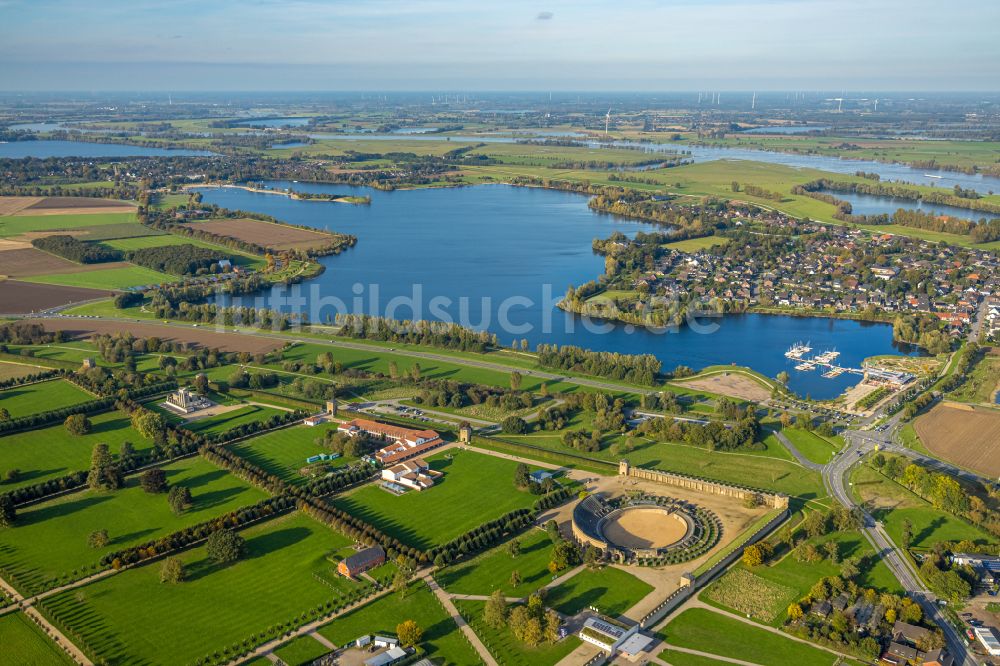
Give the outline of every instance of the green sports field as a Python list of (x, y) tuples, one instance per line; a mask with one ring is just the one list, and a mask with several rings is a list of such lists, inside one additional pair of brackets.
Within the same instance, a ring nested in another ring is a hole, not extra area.
[(414, 620), (424, 631), (422, 646), (435, 664), (451, 666), (463, 666), (482, 663), (476, 653), (430, 590), (423, 581), (415, 581), (409, 586), (405, 598), (394, 593), (376, 600), (319, 628), (318, 633), (338, 646), (342, 646), (366, 634), (395, 634), (396, 625), (406, 620)]
[[(266, 494), (197, 456), (165, 465), (169, 484), (189, 487), (194, 500), (193, 506), (178, 516), (171, 511), (165, 494), (148, 494), (140, 487), (138, 476), (129, 477), (125, 488), (114, 492), (82, 491), (18, 510), (17, 528), (0, 531), (0, 565), (9, 572), (20, 590), (31, 590), (47, 582), (71, 575), (74, 570), (84, 575), (105, 554), (161, 536), (264, 499)], [(88, 546), (88, 537), (92, 532), (106, 528), (111, 540), (107, 547), (95, 549)]]
[(137, 266), (101, 269), (68, 274), (42, 275), (24, 278), (25, 281), (46, 284), (69, 286), (95, 289), (118, 290), (147, 285), (156, 285), (164, 283), (176, 282), (178, 278), (164, 273)]
[(39, 627), (21, 612), (0, 616), (0, 663), (22, 666), (52, 666), (74, 663), (65, 652), (49, 639)]
[[(336, 429), (336, 423), (327, 423), (312, 427), (300, 425), (275, 431), (240, 443), (232, 447), (233, 452), (287, 482), (294, 483), (302, 483), (307, 479), (297, 471), (306, 465), (306, 458), (328, 451), (315, 443), (315, 439), (323, 437), (324, 432)], [(335, 466), (340, 466), (356, 461), (356, 458), (345, 458), (343, 456), (327, 464)]]
[(79, 229), (77, 228), (134, 222), (136, 218), (134, 213), (123, 213), (66, 214), (54, 215), (22, 216), (0, 216), (0, 237), (17, 235), (29, 232), (38, 231)]
[(442, 453), (427, 459), (432, 468), (445, 473), (432, 488), (424, 491), (410, 491), (401, 496), (394, 495), (371, 483), (346, 495), (337, 496), (333, 501), (336, 506), (371, 523), (388, 534), (418, 548), (426, 549), (438, 544), (443, 544), (479, 525), (515, 509), (530, 507), (537, 497), (514, 487), (513, 480), (517, 463), (492, 456), (452, 449), (453, 460), (447, 460)]
[[(521, 544), (521, 553), (513, 558), (507, 551), (507, 542), (459, 565), (448, 567), (435, 575), (436, 579), (449, 593), (487, 595), (500, 588), (506, 596), (525, 596), (551, 581), (552, 576), (547, 568), (552, 555), (553, 545), (547, 533), (540, 529), (531, 529), (518, 537)], [(517, 570), (523, 581), (515, 587), (510, 584), (511, 573)]]
[(0, 437), (0, 472), (20, 470), (16, 480), (0, 483), (0, 493), (24, 486), (36, 484), (74, 472), (88, 469), (94, 444), (107, 443), (113, 454), (117, 454), (123, 442), (129, 441), (137, 451), (149, 449), (153, 443), (141, 437), (131, 426), (129, 418), (123, 412), (112, 411), (89, 416), (92, 426), (91, 432), (79, 436), (70, 434), (61, 423), (36, 430), (16, 433)]
[(247, 543), (247, 553), (236, 563), (220, 566), (207, 559), (203, 546), (181, 554), (188, 578), (179, 584), (164, 584), (159, 581), (160, 564), (156, 562), (57, 595), (44, 602), (44, 613), (77, 634), (96, 656), (111, 664), (150, 665), (162, 663), (163, 651), (168, 649), (173, 663), (191, 663), (223, 647), (238, 643), (328, 601), (337, 600), (340, 593), (360, 586), (343, 578), (328, 577), (325, 583), (312, 575), (332, 569), (324, 554), (348, 544), (347, 539), (297, 512), (242, 531)]
[(38, 383), (6, 389), (0, 392), (0, 408), (6, 408), (13, 419), (46, 411), (59, 409), (87, 402), (96, 398), (68, 381), (60, 379), (55, 379)]

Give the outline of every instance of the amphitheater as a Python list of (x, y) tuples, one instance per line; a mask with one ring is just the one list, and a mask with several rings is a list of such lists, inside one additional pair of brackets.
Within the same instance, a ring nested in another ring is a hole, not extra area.
[(581, 542), (598, 548), (617, 561), (647, 564), (676, 564), (700, 557), (719, 542), (722, 533), (721, 522), (715, 514), (709, 510), (686, 501), (665, 496), (640, 493), (613, 495), (599, 493), (582, 498), (573, 509), (572, 529), (575, 537)]

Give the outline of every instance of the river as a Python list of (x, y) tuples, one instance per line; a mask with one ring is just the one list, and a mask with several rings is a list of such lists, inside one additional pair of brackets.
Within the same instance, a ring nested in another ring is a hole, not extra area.
[(36, 140), (0, 143), (0, 158), (11, 158), (16, 159), (27, 158), (72, 157), (124, 157), (147, 156), (209, 156), (215, 154), (208, 151), (181, 149), (169, 149), (115, 144), (60, 140)]
[[(796, 341), (810, 341), (817, 352), (837, 348), (842, 365), (856, 367), (868, 356), (895, 353), (890, 326), (845, 320), (749, 314), (706, 319), (672, 332), (654, 332), (629, 326), (587, 321), (554, 306), (568, 285), (595, 279), (603, 270), (603, 259), (591, 252), (591, 240), (618, 231), (629, 234), (652, 229), (651, 225), (595, 213), (587, 207), (587, 197), (573, 193), (499, 185), (386, 192), (346, 186), (273, 181), (268, 186), (321, 193), (370, 195), (371, 206), (303, 200), (230, 188), (203, 188), (205, 203), (265, 213), (292, 223), (358, 235), (358, 246), (340, 255), (321, 259), (327, 270), (319, 277), (299, 286), (313, 320), (323, 321), (337, 311), (366, 312), (402, 319), (444, 319), (496, 332), (502, 345), (526, 338), (533, 348), (539, 342), (576, 345), (594, 350), (655, 354), (668, 370), (682, 364), (695, 368), (730, 363), (745, 365), (771, 377), (786, 369), (792, 376), (790, 385), (797, 393), (830, 399), (858, 380), (857, 376), (846, 374), (834, 379), (823, 378), (816, 372), (797, 372), (782, 353)], [(241, 305), (281, 306), (272, 299), (246, 297)]]
[(941, 204), (883, 196), (845, 192), (828, 191), (827, 193), (839, 199), (849, 202), (852, 206), (852, 214), (859, 215), (894, 214), (898, 209), (917, 210), (977, 221), (982, 218), (992, 219), (999, 215)]
[[(935, 169), (916, 168), (901, 164), (877, 162), (870, 160), (851, 160), (822, 155), (806, 155), (744, 148), (705, 146), (684, 142), (670, 143), (643, 143), (631, 141), (616, 141), (604, 142), (580, 140), (583, 144), (593, 148), (602, 146), (639, 149), (651, 153), (687, 153), (696, 163), (727, 159), (764, 162), (800, 169), (813, 169), (844, 174), (853, 174), (858, 171), (879, 174), (882, 181), (900, 181), (952, 189), (956, 184), (982, 192), (1000, 191), (1000, 177), (971, 174)], [(521, 140), (509, 136), (479, 135), (416, 134), (403, 137), (397, 134), (351, 134), (313, 133), (308, 136), (318, 140), (357, 141), (398, 141), (402, 140), (495, 143), (511, 143)]]

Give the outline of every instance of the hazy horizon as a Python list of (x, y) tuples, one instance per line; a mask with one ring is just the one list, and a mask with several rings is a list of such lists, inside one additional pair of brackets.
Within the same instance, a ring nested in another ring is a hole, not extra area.
[(859, 0), (680, 0), (623, 4), (515, 1), (498, 6), (471, 6), (449, 1), (407, 3), (396, 0), (353, 3), (312, 0), (222, 0), (218, 2), (147, 0), (98, 4), (61, 0), (0, 0), (0, 90), (13, 91), (396, 91), (444, 90), (541, 92), (552, 91), (656, 92), (703, 90), (838, 90), (969, 92), (1000, 90), (1000, 41), (995, 39), (995, 26), (1000, 24), (1000, 3), (969, 2), (947, 7), (929, 0), (885, 0), (876, 4)]

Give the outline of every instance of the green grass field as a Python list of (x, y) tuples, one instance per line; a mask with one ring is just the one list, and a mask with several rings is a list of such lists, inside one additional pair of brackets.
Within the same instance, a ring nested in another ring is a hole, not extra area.
[[(324, 554), (347, 545), (347, 539), (301, 514), (296, 513), (244, 530), (248, 552), (237, 562), (222, 567), (207, 559), (203, 546), (181, 554), (188, 580), (177, 584), (164, 584), (159, 581), (160, 564), (154, 563), (57, 595), (43, 603), (46, 614), (81, 635), (99, 658), (111, 664), (150, 665), (163, 663), (164, 649), (168, 649), (172, 663), (189, 663), (295, 617), (329, 600), (338, 599), (338, 593), (312, 574), (332, 569)], [(332, 578), (329, 582), (346, 591), (359, 585), (342, 578)]]
[[(532, 529), (520, 536), (521, 552), (516, 558), (508, 555), (506, 543), (458, 565), (446, 568), (434, 576), (440, 585), (451, 593), (487, 595), (498, 589), (503, 590), (506, 596), (525, 596), (549, 582), (552, 577), (547, 568), (552, 555), (553, 545), (547, 533), (539, 529)], [(523, 581), (515, 587), (510, 584), (511, 573), (517, 570)]]
[(330, 652), (330, 650), (314, 638), (308, 635), (297, 638), (274, 652), (287, 666), (309, 666), (316, 659)]
[(20, 216), (0, 216), (0, 237), (20, 235), (27, 232), (52, 230), (75, 229), (86, 227), (135, 222), (135, 213), (123, 213), (67, 214), (56, 215)]
[(673, 666), (726, 666), (733, 662), (728, 662), (692, 654), (681, 652), (677, 650), (668, 649), (659, 653), (658, 657)]
[(137, 266), (129, 266), (121, 268), (111, 268), (66, 274), (46, 275), (41, 275), (24, 278), (25, 281), (46, 284), (108, 290), (118, 290), (140, 286), (176, 282), (179, 278), (164, 273)]
[(336, 506), (371, 523), (388, 534), (416, 547), (424, 549), (445, 543), (471, 529), (514, 509), (530, 507), (537, 497), (515, 488), (513, 482), (516, 462), (474, 452), (451, 450), (452, 460), (448, 460), (441, 454), (427, 459), (432, 468), (445, 473), (432, 488), (424, 491), (411, 491), (401, 496), (396, 496), (371, 483), (349, 494), (337, 496), (333, 501)]
[[(263, 421), (275, 414), (283, 413), (283, 410), (256, 405), (248, 405), (216, 415), (188, 421), (181, 419), (175, 415), (167, 413), (170, 422), (182, 425), (186, 429), (208, 435), (222, 433), (241, 425), (248, 423)], [(166, 413), (163, 409), (157, 406), (156, 411)]]
[[(628, 454), (629, 460), (636, 465), (715, 479), (748, 486), (774, 490), (805, 499), (814, 499), (826, 495), (820, 475), (805, 469), (792, 461), (790, 454), (772, 436), (765, 440), (766, 449), (760, 451), (733, 452), (713, 451), (685, 444), (639, 441), (633, 451)], [(561, 443), (562, 431), (532, 433), (524, 436), (502, 435), (504, 439), (546, 448), (557, 453), (574, 452)], [(615, 434), (608, 434), (603, 438), (601, 451), (586, 455), (614, 462), (618, 459), (610, 452), (610, 445), (621, 437)], [(591, 419), (585, 412), (575, 416), (566, 427), (570, 429), (588, 428)]]
[[(549, 589), (545, 598), (546, 604), (554, 608), (565, 615), (573, 615), (592, 606), (598, 608), (601, 613), (612, 617), (621, 616), (655, 588), (625, 571), (609, 566), (596, 570), (586, 569), (554, 588)], [(641, 618), (631, 618), (636, 621)]]
[(581, 640), (573, 635), (555, 643), (545, 643), (532, 647), (520, 641), (506, 628), (496, 629), (487, 625), (483, 618), (484, 601), (455, 600), (455, 604), (462, 616), (484, 643), (498, 662), (507, 666), (550, 666), (557, 663), (581, 644)]
[(792, 640), (740, 621), (732, 619), (702, 608), (693, 608), (684, 611), (670, 622), (662, 632), (669, 645), (702, 651), (711, 654), (763, 664), (795, 664), (799, 666), (832, 666), (837, 657), (833, 654)]
[(0, 438), (0, 473), (16, 469), (20, 472), (15, 480), (0, 483), (0, 493), (20, 487), (35, 484), (74, 472), (88, 469), (94, 444), (107, 443), (113, 454), (117, 454), (123, 442), (129, 441), (137, 451), (149, 449), (153, 443), (141, 437), (131, 426), (129, 418), (122, 412), (112, 411), (90, 416), (92, 431), (82, 436), (71, 435), (61, 423), (44, 428), (7, 435)]
[(728, 244), (729, 239), (725, 237), (715, 236), (707, 236), (696, 238), (686, 239), (665, 244), (665, 247), (683, 252), (695, 252), (715, 246)]
[(123, 223), (79, 227), (76, 231), (80, 233), (79, 238), (85, 241), (103, 241), (119, 239), (163, 236), (164, 232), (145, 226), (137, 222), (127, 222)]
[[(702, 595), (703, 600), (717, 603), (741, 614), (749, 614), (761, 622), (779, 627), (785, 620), (788, 605), (806, 596), (813, 585), (822, 578), (839, 575), (841, 566), (826, 559), (816, 563), (800, 562), (791, 553), (783, 557), (779, 554), (778, 561), (751, 568), (740, 562), (709, 587)], [(821, 549), (827, 541), (835, 540), (838, 544), (840, 560), (856, 556), (864, 556), (868, 559), (856, 580), (858, 586), (874, 588), (880, 592), (903, 593), (902, 588), (886, 565), (875, 557), (875, 551), (859, 532), (838, 532), (807, 540)]]
[(414, 620), (424, 631), (421, 646), (434, 663), (451, 666), (463, 666), (482, 663), (476, 653), (423, 581), (414, 581), (402, 598), (398, 592), (382, 597), (319, 628), (318, 633), (338, 646), (344, 645), (364, 635), (375, 634), (395, 634), (396, 625), (406, 620)]
[[(19, 589), (35, 589), (46, 582), (69, 575), (75, 570), (83, 574), (105, 554), (167, 534), (261, 500), (267, 495), (197, 456), (165, 465), (169, 484), (189, 487), (194, 500), (193, 506), (179, 516), (172, 513), (165, 494), (148, 494), (140, 487), (138, 476), (130, 477), (124, 489), (112, 492), (82, 491), (19, 510), (17, 527), (0, 531), (0, 565), (12, 574)], [(88, 546), (88, 536), (99, 529), (106, 529), (111, 540), (107, 547), (95, 549)]]
[(45, 371), (47, 369), (41, 366), (9, 362), (0, 362), (0, 380), (5, 380), (15, 378), (23, 377), (27, 375), (34, 374)]
[(22, 666), (51, 666), (74, 663), (65, 652), (49, 639), (39, 627), (21, 612), (6, 614), (0, 618), (0, 663)]
[(830, 441), (811, 432), (797, 428), (785, 428), (782, 432), (803, 455), (811, 461), (820, 464), (826, 464), (831, 461), (835, 451), (840, 449)]
[[(294, 483), (301, 483), (308, 479), (297, 471), (306, 465), (305, 458), (328, 451), (313, 441), (323, 436), (324, 432), (336, 429), (336, 423), (327, 423), (312, 427), (299, 425), (269, 433), (240, 443), (232, 447), (233, 452), (287, 482)], [(357, 458), (342, 457), (327, 464), (339, 466), (355, 462)]]
[(6, 408), (12, 418), (18, 418), (29, 415), (76, 405), (97, 399), (67, 380), (56, 379), (38, 383), (6, 389), (0, 392), (0, 408)]
[(868, 466), (860, 465), (852, 473), (853, 492), (858, 499), (874, 503), (873, 515), (884, 523), (886, 531), (897, 544), (902, 542), (903, 522), (908, 519), (912, 526), (913, 539), (911, 548), (930, 549), (938, 541), (958, 541), (966, 539), (984, 543), (996, 542), (987, 533), (960, 519), (936, 508), (902, 486), (886, 478)]

